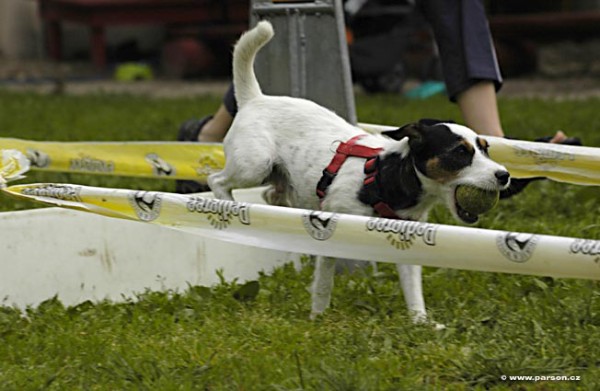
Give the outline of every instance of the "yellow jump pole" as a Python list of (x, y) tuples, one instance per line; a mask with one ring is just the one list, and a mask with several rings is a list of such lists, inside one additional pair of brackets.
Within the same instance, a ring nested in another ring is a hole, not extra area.
[[(205, 181), (208, 174), (220, 170), (226, 161), (221, 143), (164, 142), (44, 142), (7, 138), (0, 138), (0, 149), (17, 149), (29, 158), (33, 170), (142, 177), (154, 177)], [(582, 185), (600, 185), (600, 148), (594, 148), (512, 140), (486, 136), (490, 146), (489, 151), (491, 158), (505, 165), (514, 178), (524, 178), (544, 176), (552, 180)], [(395, 128), (387, 126), (362, 123), (358, 125), (367, 131), (375, 133)]]

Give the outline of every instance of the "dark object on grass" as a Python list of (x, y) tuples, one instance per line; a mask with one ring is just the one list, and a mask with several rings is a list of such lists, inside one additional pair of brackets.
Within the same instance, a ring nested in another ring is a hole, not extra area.
[(260, 289), (260, 285), (258, 281), (249, 281), (240, 287), (233, 295), (234, 298), (239, 301), (250, 301), (256, 299)]

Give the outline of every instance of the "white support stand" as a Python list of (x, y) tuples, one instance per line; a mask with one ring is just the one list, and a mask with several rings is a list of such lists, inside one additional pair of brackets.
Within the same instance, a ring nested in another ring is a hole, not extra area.
[[(146, 290), (159, 291), (171, 290), (184, 291), (191, 285), (212, 286), (220, 281), (216, 270), (221, 270), (227, 282), (237, 278), (240, 282), (256, 279), (260, 271), (269, 272), (275, 267), (291, 262), (299, 263), (299, 255), (290, 253), (228, 243), (151, 224), (105, 217), (88, 213), (59, 208), (47, 208), (25, 211), (0, 213), (0, 305), (15, 305), (19, 307), (34, 306), (56, 295), (66, 305), (73, 305), (88, 300), (96, 301), (106, 299), (117, 301), (135, 297)], [(257, 191), (246, 191), (240, 200), (258, 202)]]

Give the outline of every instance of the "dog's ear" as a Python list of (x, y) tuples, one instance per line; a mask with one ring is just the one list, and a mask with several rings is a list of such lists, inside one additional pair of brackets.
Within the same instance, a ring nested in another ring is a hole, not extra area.
[(418, 151), (425, 141), (425, 133), (427, 128), (444, 123), (456, 123), (451, 120), (426, 119), (422, 119), (417, 122), (405, 125), (395, 130), (381, 132), (382, 136), (383, 135), (398, 141), (408, 136), (409, 141), (409, 146), (412, 151)]
[(380, 134), (391, 138), (398, 141), (408, 136), (410, 149), (413, 150), (417, 150), (423, 141), (423, 127), (420, 122), (418, 123), (411, 123), (403, 126), (395, 130), (385, 131)]
[(426, 118), (422, 119), (415, 123), (410, 123), (399, 128), (395, 130), (387, 131), (382, 132), (381, 134), (396, 140), (400, 140), (405, 137), (409, 137), (409, 139), (416, 139), (422, 136), (423, 128), (429, 127), (440, 124), (447, 123), (456, 123), (451, 120), (446, 120), (432, 119)]
[(451, 120), (443, 120), (437, 119), (423, 118), (425, 119), (420, 119), (418, 123), (423, 126), (432, 126), (437, 125), (443, 123), (455, 123), (455, 121)]

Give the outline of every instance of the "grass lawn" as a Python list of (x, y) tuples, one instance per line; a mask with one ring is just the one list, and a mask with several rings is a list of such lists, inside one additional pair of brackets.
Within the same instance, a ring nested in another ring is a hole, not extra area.
[[(311, 265), (309, 260), (300, 272), (288, 265), (260, 278), (258, 295), (246, 300), (238, 299), (239, 283), (228, 281), (212, 288), (191, 287), (185, 292), (140, 292), (136, 301), (89, 303), (67, 308), (54, 298), (35, 308), (22, 309), (0, 306), (0, 390), (110, 390), (133, 389), (164, 390), (424, 390), (517, 389), (546, 390), (563, 389), (600, 390), (600, 282), (427, 268), (424, 277), (425, 296), (431, 316), (448, 327), (442, 331), (410, 324), (393, 265), (382, 264), (378, 272), (337, 276), (331, 310), (316, 322), (309, 322)], [(48, 96), (0, 91), (0, 136), (40, 140), (174, 140), (180, 121), (215, 111), (220, 102), (219, 96), (169, 100), (121, 95)], [(600, 191), (596, 188), (541, 181), (531, 185), (523, 194), (503, 202), (479, 221), (477, 227), (576, 237), (600, 240)], [(600, 147), (600, 100), (556, 101), (515, 99), (499, 101), (505, 131), (511, 136), (527, 139), (553, 134), (557, 128), (582, 138), (586, 145)], [(403, 124), (423, 117), (461, 120), (457, 108), (441, 97), (415, 102), (392, 96), (360, 96), (357, 102), (360, 121), (383, 124)], [(27, 182), (52, 182), (173, 191), (174, 183), (165, 181), (35, 172), (28, 175)], [(579, 381), (503, 381), (501, 375), (577, 376)], [(0, 211), (31, 208), (35, 205), (0, 195)], [(431, 215), (432, 222), (455, 224), (447, 211), (437, 207)]]

